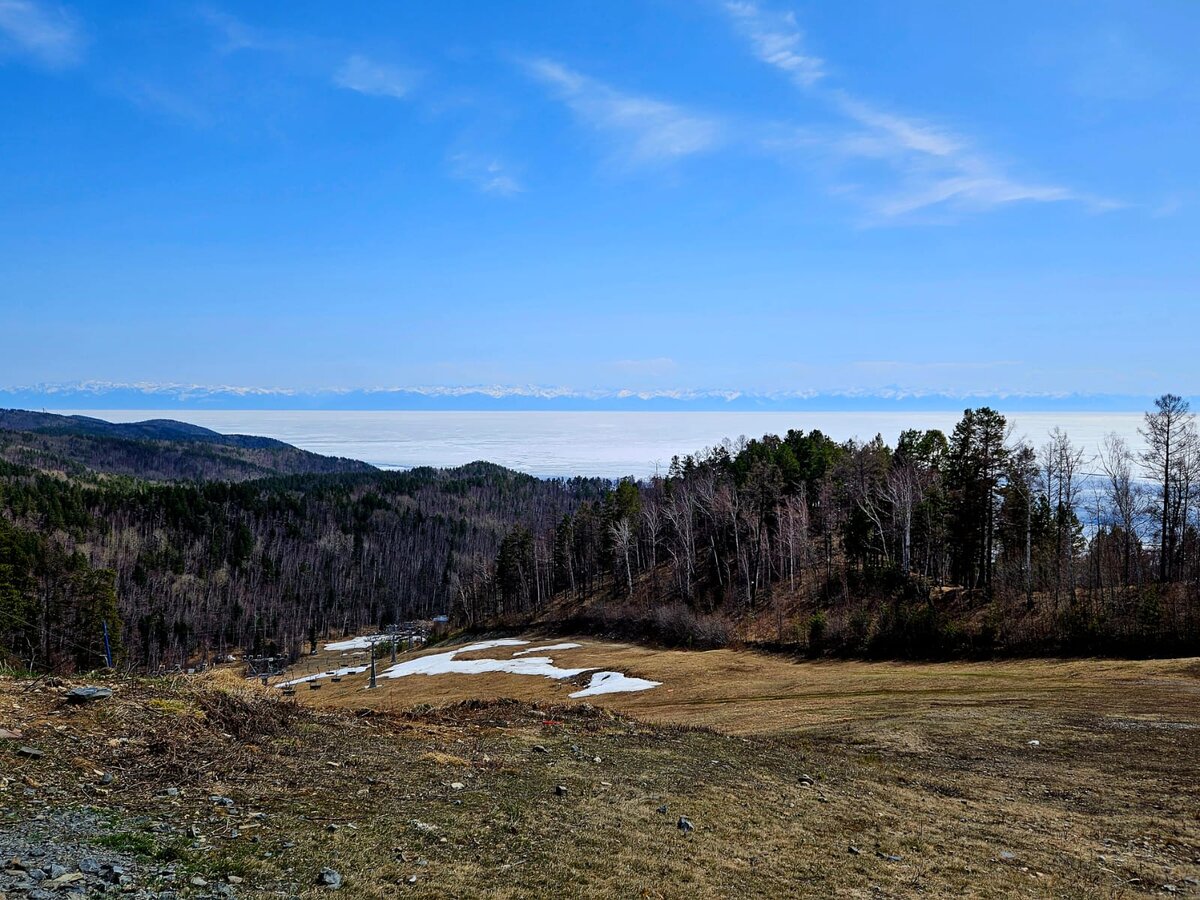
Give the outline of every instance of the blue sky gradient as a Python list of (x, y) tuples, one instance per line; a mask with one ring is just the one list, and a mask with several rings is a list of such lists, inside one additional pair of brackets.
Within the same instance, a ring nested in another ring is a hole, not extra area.
[(647, 0), (594, 3), (230, 3), (0, 1), (0, 386), (99, 380), (312, 389), (442, 385), (552, 385), (580, 390), (905, 391), (1200, 395), (1194, 336), (1200, 323), (1197, 192), (1200, 181), (1200, 6), (1192, 2), (772, 3)]

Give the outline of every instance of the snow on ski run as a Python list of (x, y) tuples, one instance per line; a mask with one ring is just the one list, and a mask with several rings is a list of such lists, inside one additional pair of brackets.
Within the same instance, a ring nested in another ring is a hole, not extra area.
[[(399, 679), (415, 675), (473, 674), (502, 673), (542, 677), (560, 681), (593, 671), (589, 686), (568, 695), (572, 698), (648, 690), (662, 683), (629, 676), (613, 671), (598, 671), (598, 667), (566, 667), (556, 665), (551, 657), (543, 654), (580, 648), (583, 644), (571, 642), (529, 647), (530, 641), (510, 638), (481, 641), (449, 650), (399, 662), (377, 673), (378, 679)], [(369, 669), (369, 665), (354, 665), (303, 676), (279, 683), (280, 688), (332, 677), (361, 674)], [(325, 650), (345, 652), (364, 649), (383, 636), (369, 635), (327, 644)], [(461, 659), (461, 654), (515, 647), (525, 648), (513, 652), (509, 658)]]
[(593, 675), (587, 688), (568, 694), (572, 698), (580, 698), (605, 694), (641, 691), (660, 686), (661, 682), (627, 676), (619, 672), (607, 671), (601, 671)]

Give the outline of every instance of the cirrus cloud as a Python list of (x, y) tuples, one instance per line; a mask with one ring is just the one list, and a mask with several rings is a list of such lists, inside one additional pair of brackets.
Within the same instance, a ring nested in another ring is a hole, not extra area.
[(79, 63), (82, 59), (84, 44), (84, 33), (79, 20), (74, 13), (65, 7), (28, 0), (0, 0), (0, 56), (6, 49), (11, 53), (22, 56), (48, 68), (65, 68)]
[(526, 67), (530, 74), (553, 90), (557, 97), (570, 108), (579, 120), (595, 130), (609, 134), (617, 143), (620, 154), (630, 163), (641, 164), (669, 162), (710, 150), (720, 142), (722, 135), (721, 123), (712, 117), (693, 112), (679, 105), (646, 96), (623, 92), (603, 82), (580, 73), (550, 59), (541, 58), (528, 61)]
[(412, 73), (395, 66), (374, 61), (360, 54), (356, 54), (349, 56), (334, 76), (334, 82), (337, 86), (363, 94), (401, 99), (408, 95), (416, 79)]
[(792, 14), (773, 12), (750, 0), (725, 3), (727, 14), (758, 60), (785, 74), (809, 96), (822, 102), (838, 120), (833, 128), (820, 132), (800, 128), (791, 140), (772, 139), (767, 145), (778, 150), (817, 152), (846, 166), (876, 164), (851, 186), (839, 185), (839, 190), (858, 197), (877, 221), (894, 221), (922, 211), (985, 211), (1016, 203), (1076, 202), (1096, 212), (1121, 206), (1117, 202), (1038, 179), (1015, 176), (963, 136), (949, 128), (880, 107), (843, 89), (827, 86), (823, 59), (804, 50), (803, 36)]

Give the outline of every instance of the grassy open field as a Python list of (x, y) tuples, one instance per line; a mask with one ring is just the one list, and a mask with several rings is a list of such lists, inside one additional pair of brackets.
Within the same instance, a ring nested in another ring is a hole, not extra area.
[[(1200, 895), (1200, 667), (1195, 660), (1144, 662), (1087, 661), (928, 665), (802, 662), (736, 651), (668, 652), (579, 638), (582, 648), (548, 653), (558, 666), (594, 666), (664, 682), (653, 690), (570, 701), (566, 695), (588, 683), (512, 674), (409, 676), (368, 692), (360, 675), (311, 691), (301, 684), (292, 704), (265, 699), (280, 692), (237, 681), (229, 670), (190, 680), (118, 682), (107, 706), (67, 707), (56, 689), (0, 680), (0, 722), (48, 752), (42, 760), (21, 759), (3, 742), (9, 790), (2, 794), (9, 828), (52, 805), (104, 804), (113, 830), (149, 856), (168, 855), (212, 884), (235, 875), (238, 897), (325, 896), (311, 881), (324, 865), (346, 876), (340, 897), (1009, 897)], [(116, 771), (115, 786), (97, 789), (80, 771)], [(461, 655), (505, 658), (522, 646)], [(210, 795), (229, 796), (236, 806), (213, 810)], [(16, 790), (24, 778), (37, 784), (32, 797)], [(167, 803), (159, 793), (167, 783), (181, 788)], [(328, 654), (315, 667), (351, 661)], [(184, 881), (183, 895), (208, 896)], [(695, 826), (687, 834), (677, 827), (681, 815)]]
[[(712, 727), (731, 734), (771, 734), (836, 725), (852, 727), (890, 722), (901, 728), (926, 718), (945, 719), (957, 708), (967, 720), (986, 710), (1002, 707), (1013, 724), (1022, 718), (1018, 710), (1029, 709), (1033, 728), (1039, 710), (1056, 714), (1098, 712), (1111, 717), (1181, 717), (1192, 723), (1200, 720), (1200, 660), (1016, 660), (991, 662), (906, 663), (807, 660), (727, 649), (704, 651), (669, 650), (581, 637), (526, 638), (526, 644), (456, 654), (456, 659), (506, 658), (545, 646), (578, 642), (579, 648), (530, 654), (549, 656), (559, 668), (613, 670), (663, 683), (658, 689), (608, 695), (588, 700), (645, 721)], [(569, 694), (589, 684), (588, 672), (564, 681), (510, 674), (411, 676), (395, 680), (379, 677), (377, 692), (366, 692), (367, 674), (344, 676), (338, 684), (322, 678), (319, 692), (298, 684), (297, 701), (320, 705), (393, 710), (465, 700), (510, 698), (537, 702), (570, 703)], [(303, 662), (280, 681), (345, 666), (366, 664), (366, 653), (323, 651)], [(398, 656), (401, 661), (472, 645), (466, 641)], [(391, 664), (387, 657), (376, 662), (382, 675)], [(1027, 739), (1039, 739), (1035, 729)]]
[[(662, 682), (649, 691), (601, 696), (586, 700), (646, 723), (707, 729), (751, 742), (725, 744), (737, 750), (734, 771), (749, 781), (712, 780), (706, 768), (692, 808), (709, 829), (749, 833), (749, 841), (730, 834), (708, 838), (731, 852), (740, 847), (753, 874), (745, 887), (806, 889), (796, 871), (824, 872), (813, 892), (906, 892), (1064, 895), (1085, 884), (1103, 896), (1160, 889), (1163, 885), (1200, 893), (1200, 838), (1200, 666), (1197, 661), (1019, 661), (929, 664), (804, 661), (730, 650), (689, 652), (557, 637), (516, 646), (460, 654), (457, 659), (504, 658), (529, 647), (578, 641), (582, 647), (549, 652), (557, 667), (599, 667)], [(347, 677), (313, 691), (300, 684), (296, 699), (315, 706), (396, 710), (461, 700), (515, 698), (534, 703), (572, 703), (566, 695), (588, 684), (589, 673), (562, 682), (535, 676), (491, 673), (380, 679), (376, 692), (364, 691), (366, 675)], [(329, 653), (306, 664), (315, 672), (354, 659)], [(748, 850), (760, 841), (774, 849), (763, 857)], [(818, 777), (815, 789), (797, 783), (803, 773)], [(713, 894), (733, 889), (728, 881)]]

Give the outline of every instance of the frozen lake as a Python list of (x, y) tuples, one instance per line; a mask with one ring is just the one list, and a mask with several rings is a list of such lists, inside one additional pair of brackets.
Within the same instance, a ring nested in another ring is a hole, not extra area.
[[(668, 467), (673, 454), (683, 455), (740, 435), (784, 434), (790, 428), (819, 429), (839, 441), (853, 437), (868, 439), (879, 433), (891, 444), (904, 428), (939, 428), (949, 434), (961, 414), (946, 412), (507, 412), (407, 411), (53, 410), (124, 422), (156, 418), (183, 420), (221, 432), (270, 436), (318, 453), (355, 458), (385, 468), (407, 468), (424, 465), (446, 467), (483, 459), (538, 476), (647, 476)], [(1143, 445), (1137, 430), (1143, 418), (1141, 413), (1085, 412), (1022, 412), (1008, 415), (1017, 436), (1024, 436), (1040, 447), (1052, 427), (1060, 426), (1091, 455), (1109, 432), (1116, 431), (1136, 450)]]

